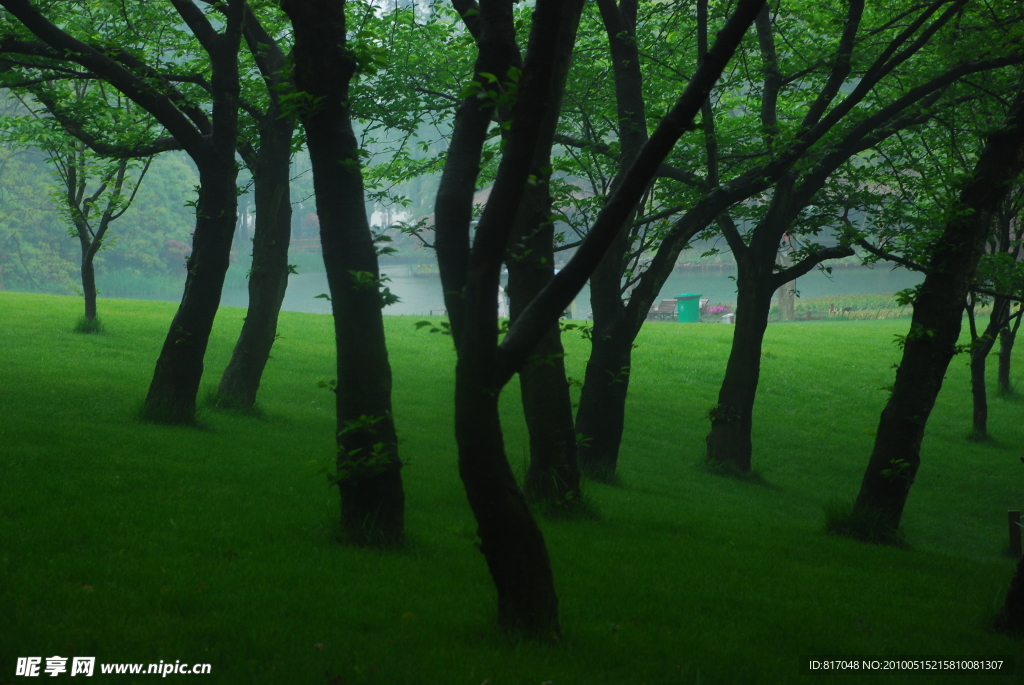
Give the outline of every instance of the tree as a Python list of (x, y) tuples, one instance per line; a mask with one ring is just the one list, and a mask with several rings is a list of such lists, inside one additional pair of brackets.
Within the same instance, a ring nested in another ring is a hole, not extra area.
[[(710, 463), (742, 471), (750, 470), (752, 413), (758, 382), (760, 351), (773, 292), (828, 259), (852, 254), (848, 247), (817, 242), (816, 236), (841, 215), (843, 188), (834, 174), (849, 167), (849, 161), (901, 130), (920, 124), (948, 102), (943, 98), (950, 85), (963, 77), (1020, 62), (1009, 40), (971, 49), (956, 37), (1002, 20), (984, 13), (964, 15), (965, 0), (865, 12), (863, 2), (852, 0), (844, 7), (799, 11), (794, 5), (764, 11), (757, 23), (757, 34), (716, 91), (717, 111), (703, 114), (704, 144), (682, 146), (658, 174), (675, 182), (675, 201), (666, 201), (651, 217), (673, 216), (671, 226), (663, 230), (645, 271), (637, 276), (621, 270), (636, 253), (623, 238), (613, 261), (621, 269), (600, 288), (592, 281), (595, 317), (593, 347), (576, 427), (592, 443), (581, 455), (597, 472), (614, 473), (620, 438), (631, 344), (684, 246), (710, 226), (722, 232), (738, 264), (738, 310), (732, 349), (717, 404), (711, 411), (706, 453)], [(783, 234), (798, 242), (792, 266), (779, 271), (777, 259)], [(697, 3), (697, 52), (706, 33), (709, 5)], [(634, 131), (645, 131), (637, 117), (638, 106), (627, 106)], [(615, 79), (625, 81), (630, 60), (622, 60)], [(598, 141), (580, 142), (582, 149), (602, 150)], [(821, 59), (824, 35), (833, 36), (825, 58)], [(775, 47), (781, 35), (788, 47), (782, 52)], [(621, 293), (633, 282), (628, 303)], [(704, 166), (704, 175), (687, 171)]]
[[(242, 9), (242, 34), (248, 46), (251, 62), (241, 59), (241, 98), (239, 102), (244, 115), (239, 133), (238, 151), (251, 173), (255, 190), (255, 226), (249, 284), (249, 310), (229, 363), (222, 376), (215, 401), (217, 405), (251, 409), (276, 335), (276, 323), (291, 268), (287, 262), (291, 217), (289, 166), (295, 119), (282, 111), (281, 101), (291, 88), (283, 52), (250, 7)], [(211, 64), (192, 32), (169, 27), (177, 21), (156, 5), (134, 8), (130, 17), (124, 7), (112, 9), (112, 15), (103, 14), (105, 7), (92, 5), (82, 14), (98, 13), (94, 21), (107, 27), (120, 26), (121, 37), (147, 50), (148, 65), (139, 57), (129, 67), (162, 80), (162, 92), (170, 101), (189, 108), (189, 113), (198, 115), (198, 126), (211, 130), (204, 118), (217, 97)], [(51, 109), (67, 131), (101, 154), (123, 158), (148, 154), (154, 143), (144, 136), (142, 144), (111, 143), (79, 108), (53, 101)], [(59, 54), (41, 54), (35, 45), (20, 45), (8, 40), (5, 48), (44, 58), (43, 63), (20, 61), (21, 70), (52, 70), (60, 78)], [(160, 140), (160, 149), (184, 149), (184, 142), (173, 137)], [(222, 2), (210, 8), (227, 18), (235, 11)], [(172, 63), (162, 63), (163, 55), (172, 52), (179, 55)], [(273, 22), (274, 16), (264, 12), (264, 19)]]
[[(21, 100), (30, 115), (10, 120), (9, 138), (21, 145), (39, 146), (45, 151), (61, 186), (53, 195), (81, 248), (80, 272), (84, 302), (84, 319), (75, 329), (81, 332), (95, 332), (103, 329), (97, 317), (97, 292), (94, 259), (98, 252), (112, 242), (107, 242), (107, 232), (111, 223), (121, 217), (132, 203), (151, 162), (151, 158), (146, 160), (133, 183), (128, 175), (130, 162), (126, 159), (106, 163), (92, 154), (86, 145), (68, 136), (51, 116), (45, 116), (33, 110), (26, 101)], [(79, 81), (71, 85), (71, 97), (85, 107), (85, 99), (91, 95), (89, 81)], [(115, 119), (132, 118), (132, 113), (122, 102), (114, 102), (112, 109), (119, 114)], [(39, 100), (53, 103), (53, 94), (36, 90)], [(100, 180), (89, 194), (89, 184), (97, 175)], [(48, 83), (47, 90), (55, 89), (55, 84)], [(105, 100), (106, 96), (100, 88), (99, 97)]]
[[(984, 146), (985, 132), (1002, 121), (1011, 102), (996, 94), (1015, 91), (1015, 84), (989, 76), (959, 89), (958, 106), (911, 134), (894, 136), (890, 143), (877, 149), (875, 159), (884, 160), (888, 181), (863, 188), (859, 200), (864, 217), (860, 231), (847, 218), (845, 234), (869, 253), (865, 261), (885, 260), (928, 275), (927, 262), (941, 233), (945, 214), (964, 177)], [(1016, 188), (1003, 201), (994, 220), (965, 303), (971, 342), (965, 349), (970, 359), (973, 412), (973, 440), (988, 439), (987, 417), (986, 360), (1000, 333), (1011, 325), (1010, 303), (1020, 297), (1022, 273), (1017, 260), (1021, 245), (1011, 226), (1018, 193)], [(992, 303), (987, 326), (980, 332), (975, 318), (978, 304)], [(966, 88), (977, 89), (981, 97), (962, 97)], [(910, 303), (916, 294), (916, 288), (899, 295)]]
[[(295, 123), (293, 114), (281, 102), (293, 91), (285, 54), (248, 5), (244, 11), (243, 36), (265, 84), (264, 98), (250, 91), (242, 102), (243, 108), (252, 120), (255, 131), (243, 129), (238, 149), (253, 177), (255, 200), (255, 227), (253, 237), (252, 265), (249, 274), (249, 302), (247, 315), (230, 360), (222, 375), (218, 388), (217, 404), (249, 409), (254, 406), (262, 375), (276, 339), (278, 317), (285, 294), (288, 277), (295, 269), (288, 264), (288, 250), (291, 234), (292, 208), (290, 188), (290, 160), (292, 152)], [(260, 99), (267, 104), (261, 109), (258, 105)]]
[[(170, 423), (188, 423), (193, 421), (204, 356), (228, 265), (236, 217), (235, 164), (239, 92), (238, 55), (245, 0), (227, 0), (219, 31), (195, 4), (186, 0), (169, 0), (180, 21), (185, 23), (207, 54), (211, 65), (212, 108), (209, 113), (186, 98), (180, 98), (165, 77), (123, 46), (95, 45), (79, 40), (50, 21), (27, 0), (5, 0), (0, 3), (12, 17), (63, 58), (74, 61), (111, 84), (159, 121), (195, 162), (201, 176), (196, 205), (196, 225), (183, 297), (161, 350), (145, 402), (144, 417)], [(152, 150), (165, 149), (156, 142)]]
[(914, 311), (910, 329), (903, 339), (903, 353), (891, 395), (881, 415), (873, 449), (851, 517), (853, 524), (842, 532), (870, 539), (891, 539), (899, 526), (906, 500), (920, 464), (920, 448), (929, 414), (940, 389), (947, 366), (954, 353), (961, 326), (963, 306), (995, 217), (1013, 182), (1024, 168), (1024, 94), (1018, 93), (1009, 111), (1005, 125), (991, 134), (970, 176), (963, 184), (956, 202), (950, 207), (942, 234), (931, 252), (927, 274), (914, 299)]
[[(572, 259), (520, 313), (499, 345), (495, 304), (501, 265), (535, 157), (547, 106), (555, 99), (551, 86), (560, 34), (574, 22), (573, 12), (556, 2), (537, 2), (522, 75), (510, 68), (516, 45), (510, 2), (484, 2), (480, 6), (481, 29), (474, 77), (459, 108), (436, 204), (436, 246), (458, 359), (456, 370), (456, 431), (460, 473), (478, 525), (481, 547), (497, 590), (499, 624), (507, 629), (542, 638), (559, 635), (557, 599), (545, 541), (529, 510), (505, 456), (497, 403), (501, 389), (523, 364), (595, 268), (670, 149), (691, 123), (762, 2), (741, 1), (686, 89), (643, 148)], [(470, 246), (471, 205), (484, 139), (496, 106), (513, 85), (517, 93), (509, 133), (493, 187)]]
[(359, 70), (346, 30), (346, 0), (284, 0), (281, 7), (291, 19), (295, 37), (294, 56), (297, 109), (305, 131), (314, 177), (317, 212), (334, 317), (337, 358), (336, 405), (338, 454), (335, 480), (341, 492), (342, 524), (347, 534), (358, 544), (398, 545), (404, 540), (404, 500), (396, 435), (391, 408), (391, 374), (383, 328), (382, 309), (388, 302), (388, 292), (382, 285), (375, 246), (366, 215), (359, 149), (352, 127), (349, 100), (350, 82)]

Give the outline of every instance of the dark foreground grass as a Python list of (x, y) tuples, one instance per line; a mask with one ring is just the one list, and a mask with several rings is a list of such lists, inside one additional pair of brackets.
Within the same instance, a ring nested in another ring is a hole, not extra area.
[[(0, 683), (29, 682), (14, 675), (17, 656), (95, 656), (99, 662), (209, 662), (213, 674), (169, 679), (225, 683), (335, 683), (513, 685), (712, 683), (1020, 683), (1024, 669), (1023, 644), (989, 630), (1014, 567), (1006, 552), (1005, 510), (1024, 506), (1020, 401), (991, 400), (991, 443), (971, 443), (966, 360), (954, 360), (924, 443), (923, 465), (908, 504), (904, 529), (909, 549), (864, 544), (824, 534), (824, 507), (855, 496), (897, 353), (891, 341), (906, 321), (816, 322), (770, 327), (755, 422), (755, 479), (724, 478), (701, 469), (707, 410), (714, 404), (733, 327), (720, 325), (648, 324), (638, 342), (618, 487), (589, 484), (585, 495), (598, 516), (543, 521), (554, 566), (565, 638), (558, 646), (511, 643), (494, 630), (495, 599), (456, 469), (452, 432), (451, 338), (414, 330), (415, 317), (387, 318), (395, 382), (395, 409), (404, 457), (409, 543), (402, 552), (363, 551), (338, 545), (337, 496), (317, 469), (332, 459), (333, 396), (316, 382), (332, 376), (331, 326), (326, 316), (285, 313), (255, 415), (205, 408), (198, 428), (168, 428), (135, 420), (174, 304), (104, 300), (104, 334), (73, 335), (80, 299), (0, 292)], [(1016, 669), (995, 673), (809, 672), (807, 659), (842, 655), (864, 658), (993, 656), (1016, 659)], [(209, 348), (204, 393), (215, 389), (245, 312), (223, 308)], [(526, 441), (514, 382), (503, 397), (509, 453), (520, 472), (525, 468)], [(566, 334), (571, 374), (582, 378), (587, 342)], [(151, 682), (155, 676), (96, 676), (93, 682)]]

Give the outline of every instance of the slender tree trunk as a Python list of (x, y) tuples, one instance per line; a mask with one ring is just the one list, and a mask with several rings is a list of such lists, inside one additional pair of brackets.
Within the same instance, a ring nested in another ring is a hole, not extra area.
[[(530, 462), (523, 486), (527, 496), (536, 501), (559, 505), (567, 505), (578, 501), (580, 492), (580, 475), (569, 385), (566, 378), (559, 326), (555, 322), (534, 351), (534, 359), (519, 372), (522, 402), (530, 439)], [(548, 218), (550, 211), (526, 223), (534, 227), (524, 239), (524, 258), (509, 260), (509, 292), (511, 299), (511, 317), (514, 321), (526, 303), (532, 301), (553, 276), (553, 226)], [(551, 208), (545, 186), (542, 190), (545, 200), (541, 204)], [(530, 206), (529, 198), (521, 206)]]
[[(561, 341), (559, 324), (555, 321), (535, 349), (533, 360), (519, 371), (522, 403), (530, 438), (530, 462), (523, 486), (527, 498), (563, 509), (575, 507), (580, 501), (580, 473), (570, 392), (564, 365), (564, 351)], [(531, 171), (539, 181), (527, 187), (519, 207), (511, 238), (512, 252), (507, 259), (512, 321), (533, 300), (554, 277), (554, 229), (549, 179), (551, 149), (561, 109), (561, 100), (568, 74), (583, 0), (570, 0), (567, 13), (571, 18), (560, 31), (552, 78), (552, 99), (545, 113)]]
[(737, 280), (738, 291), (737, 314), (731, 350), (717, 404), (710, 412), (711, 430), (706, 439), (708, 461), (713, 464), (733, 467), (744, 473), (751, 471), (752, 449), (752, 414), (759, 378), (761, 351), (774, 289), (771, 279), (771, 264), (755, 262), (755, 255), (737, 256), (738, 275)]
[(926, 424), (959, 336), (964, 302), (996, 213), (1012, 182), (1024, 166), (1024, 93), (1017, 97), (1011, 110), (1007, 127), (991, 135), (970, 179), (958, 199), (958, 209), (946, 226), (933, 251), (927, 275), (914, 304), (914, 314), (891, 395), (881, 415), (874, 447), (854, 506), (853, 517), (870, 522), (873, 536), (887, 537), (898, 529), (909, 492), (920, 464), (920, 448)]
[(986, 360), (993, 347), (998, 334), (1006, 328), (1006, 315), (1010, 302), (1004, 298), (996, 298), (989, 321), (984, 332), (975, 343), (970, 352), (970, 364), (973, 407), (973, 438), (978, 439), (984, 439), (988, 437), (987, 428), (988, 411), (986, 380)]
[(352, 128), (348, 102), (348, 87), (356, 67), (346, 47), (344, 2), (284, 0), (282, 7), (292, 20), (296, 39), (294, 51), (296, 87), (318, 99), (317, 106), (301, 113), (310, 155), (322, 247), (332, 301), (337, 354), (337, 462), (342, 526), (351, 540), (357, 544), (398, 545), (404, 541), (404, 495), (391, 402), (392, 375), (385, 341), (377, 254), (367, 219), (358, 144)]
[(290, 159), (293, 125), (290, 118), (279, 118), (276, 107), (272, 107), (261, 127), (260, 146), (254, 170), (255, 200), (255, 231), (253, 241), (252, 266), (248, 282), (249, 300), (247, 315), (231, 358), (220, 380), (218, 402), (244, 409), (253, 408), (264, 370), (276, 337), (278, 316), (285, 294), (289, 274), (288, 251), (291, 230)]
[[(786, 283), (776, 291), (776, 297), (781, 321), (795, 321), (795, 294), (796, 284), (794, 280)], [(789, 242), (787, 238), (784, 242), (785, 247), (779, 250), (777, 261), (780, 267), (785, 268), (792, 266), (792, 260), (789, 251)]]
[(999, 336), (1000, 344), (998, 356), (998, 373), (997, 377), (998, 389), (999, 394), (1003, 396), (1008, 396), (1012, 394), (1011, 373), (1012, 351), (1016, 336), (1017, 328), (1016, 323), (1013, 328), (1007, 327), (1001, 330)]

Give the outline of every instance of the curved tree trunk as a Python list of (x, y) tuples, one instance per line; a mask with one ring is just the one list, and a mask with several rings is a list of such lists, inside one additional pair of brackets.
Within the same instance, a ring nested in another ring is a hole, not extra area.
[(744, 473), (751, 470), (752, 448), (752, 414), (759, 378), (761, 350), (774, 290), (770, 264), (758, 264), (751, 255), (737, 257), (738, 275), (737, 315), (731, 350), (717, 404), (710, 410), (711, 430), (706, 439), (708, 461), (713, 464), (733, 467)]
[(193, 250), (186, 263), (188, 272), (183, 296), (160, 353), (146, 399), (143, 417), (166, 423), (189, 423), (194, 421), (196, 400), (204, 367), (203, 360), (217, 310), (230, 260), (230, 249), (236, 221), (236, 169), (233, 145), (230, 150), (221, 150), (217, 156), (212, 155), (200, 169), (200, 188), (196, 211), (196, 227), (193, 239)]
[(248, 285), (249, 299), (247, 315), (230, 361), (223, 374), (218, 389), (218, 403), (245, 409), (254, 407), (262, 375), (275, 340), (278, 317), (285, 294), (289, 274), (288, 257), (291, 229), (290, 160), (293, 125), (290, 118), (280, 118), (276, 107), (271, 107), (261, 126), (259, 150), (254, 169), (255, 203), (256, 207), (252, 262)]
[[(459, 456), (459, 471), (477, 524), (480, 547), (497, 590), (499, 626), (508, 631), (541, 638), (559, 637), (558, 603), (549, 556), (543, 535), (529, 509), (523, 492), (516, 481), (505, 453), (498, 409), (499, 392), (495, 391), (493, 382), (480, 374), (491, 365), (479, 357), (483, 346), (466, 342), (465, 338), (458, 357), (456, 373), (456, 434)], [(477, 323), (467, 317), (468, 337)], [(467, 301), (467, 312), (475, 310), (474, 303)]]
[(1019, 94), (1010, 110), (1008, 126), (991, 135), (967, 184), (958, 198), (958, 210), (947, 224), (933, 251), (928, 272), (914, 304), (914, 314), (891, 395), (881, 415), (874, 446), (854, 507), (853, 516), (871, 523), (871, 535), (889, 537), (898, 529), (909, 492), (920, 464), (920, 449), (925, 427), (956, 345), (962, 322), (962, 308), (996, 212), (1012, 182), (1024, 167), (1024, 94)]

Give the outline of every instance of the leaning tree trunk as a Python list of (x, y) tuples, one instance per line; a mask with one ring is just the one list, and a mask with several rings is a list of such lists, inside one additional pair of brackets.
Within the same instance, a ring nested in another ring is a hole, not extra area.
[[(482, 329), (495, 317), (466, 316), (466, 333), (459, 347), (456, 372), (455, 423), (459, 457), (459, 471), (477, 524), (480, 547), (497, 590), (499, 626), (507, 631), (537, 638), (559, 637), (558, 603), (549, 556), (544, 538), (527, 505), (525, 495), (517, 483), (505, 453), (498, 409), (500, 389), (490, 376), (493, 369), (494, 334)], [(481, 311), (480, 295), (497, 290), (480, 286), (467, 295), (466, 313)]]
[(755, 262), (752, 255), (737, 257), (738, 275), (737, 315), (731, 350), (717, 403), (710, 412), (711, 429), (706, 439), (708, 462), (714, 465), (733, 467), (742, 472), (750, 472), (752, 457), (752, 415), (759, 378), (761, 351), (774, 289), (771, 279), (771, 266)]
[(344, 3), (322, 0), (304, 2), (285, 0), (281, 5), (292, 21), (295, 37), (294, 57), (296, 87), (317, 100), (317, 105), (301, 112), (311, 162), (323, 253), (332, 303), (337, 355), (337, 483), (340, 489), (342, 527), (355, 544), (398, 545), (404, 541), (404, 495), (391, 402), (392, 376), (383, 328), (381, 284), (376, 249), (367, 219), (358, 143), (352, 128), (348, 104), (350, 80), (355, 72), (355, 62), (346, 48)]
[(853, 516), (869, 523), (871, 537), (889, 537), (898, 529), (909, 492), (920, 464), (920, 449), (927, 421), (937, 396), (960, 333), (963, 306), (995, 214), (1011, 183), (1024, 167), (1024, 94), (1018, 94), (1011, 111), (1008, 126), (992, 134), (957, 202), (958, 206), (933, 249), (928, 271), (915, 302), (911, 327), (905, 339), (903, 358), (898, 368), (892, 394), (881, 415), (874, 446), (854, 507)]
[(277, 334), (277, 323), (289, 276), (288, 253), (291, 231), (290, 161), (293, 126), (291, 118), (280, 118), (276, 107), (272, 106), (261, 127), (260, 146), (255, 162), (254, 175), (256, 213), (251, 270), (248, 283), (249, 299), (247, 315), (230, 361), (223, 374), (218, 389), (218, 404), (245, 409), (253, 408), (264, 370)]
[(236, 221), (236, 169), (233, 144), (230, 150), (224, 149), (210, 155), (200, 169), (200, 187), (196, 210), (196, 227), (193, 239), (193, 250), (187, 261), (187, 273), (184, 294), (160, 353), (145, 403), (143, 417), (166, 423), (189, 423), (194, 421), (196, 401), (204, 366), (203, 361), (230, 260), (230, 249)]

